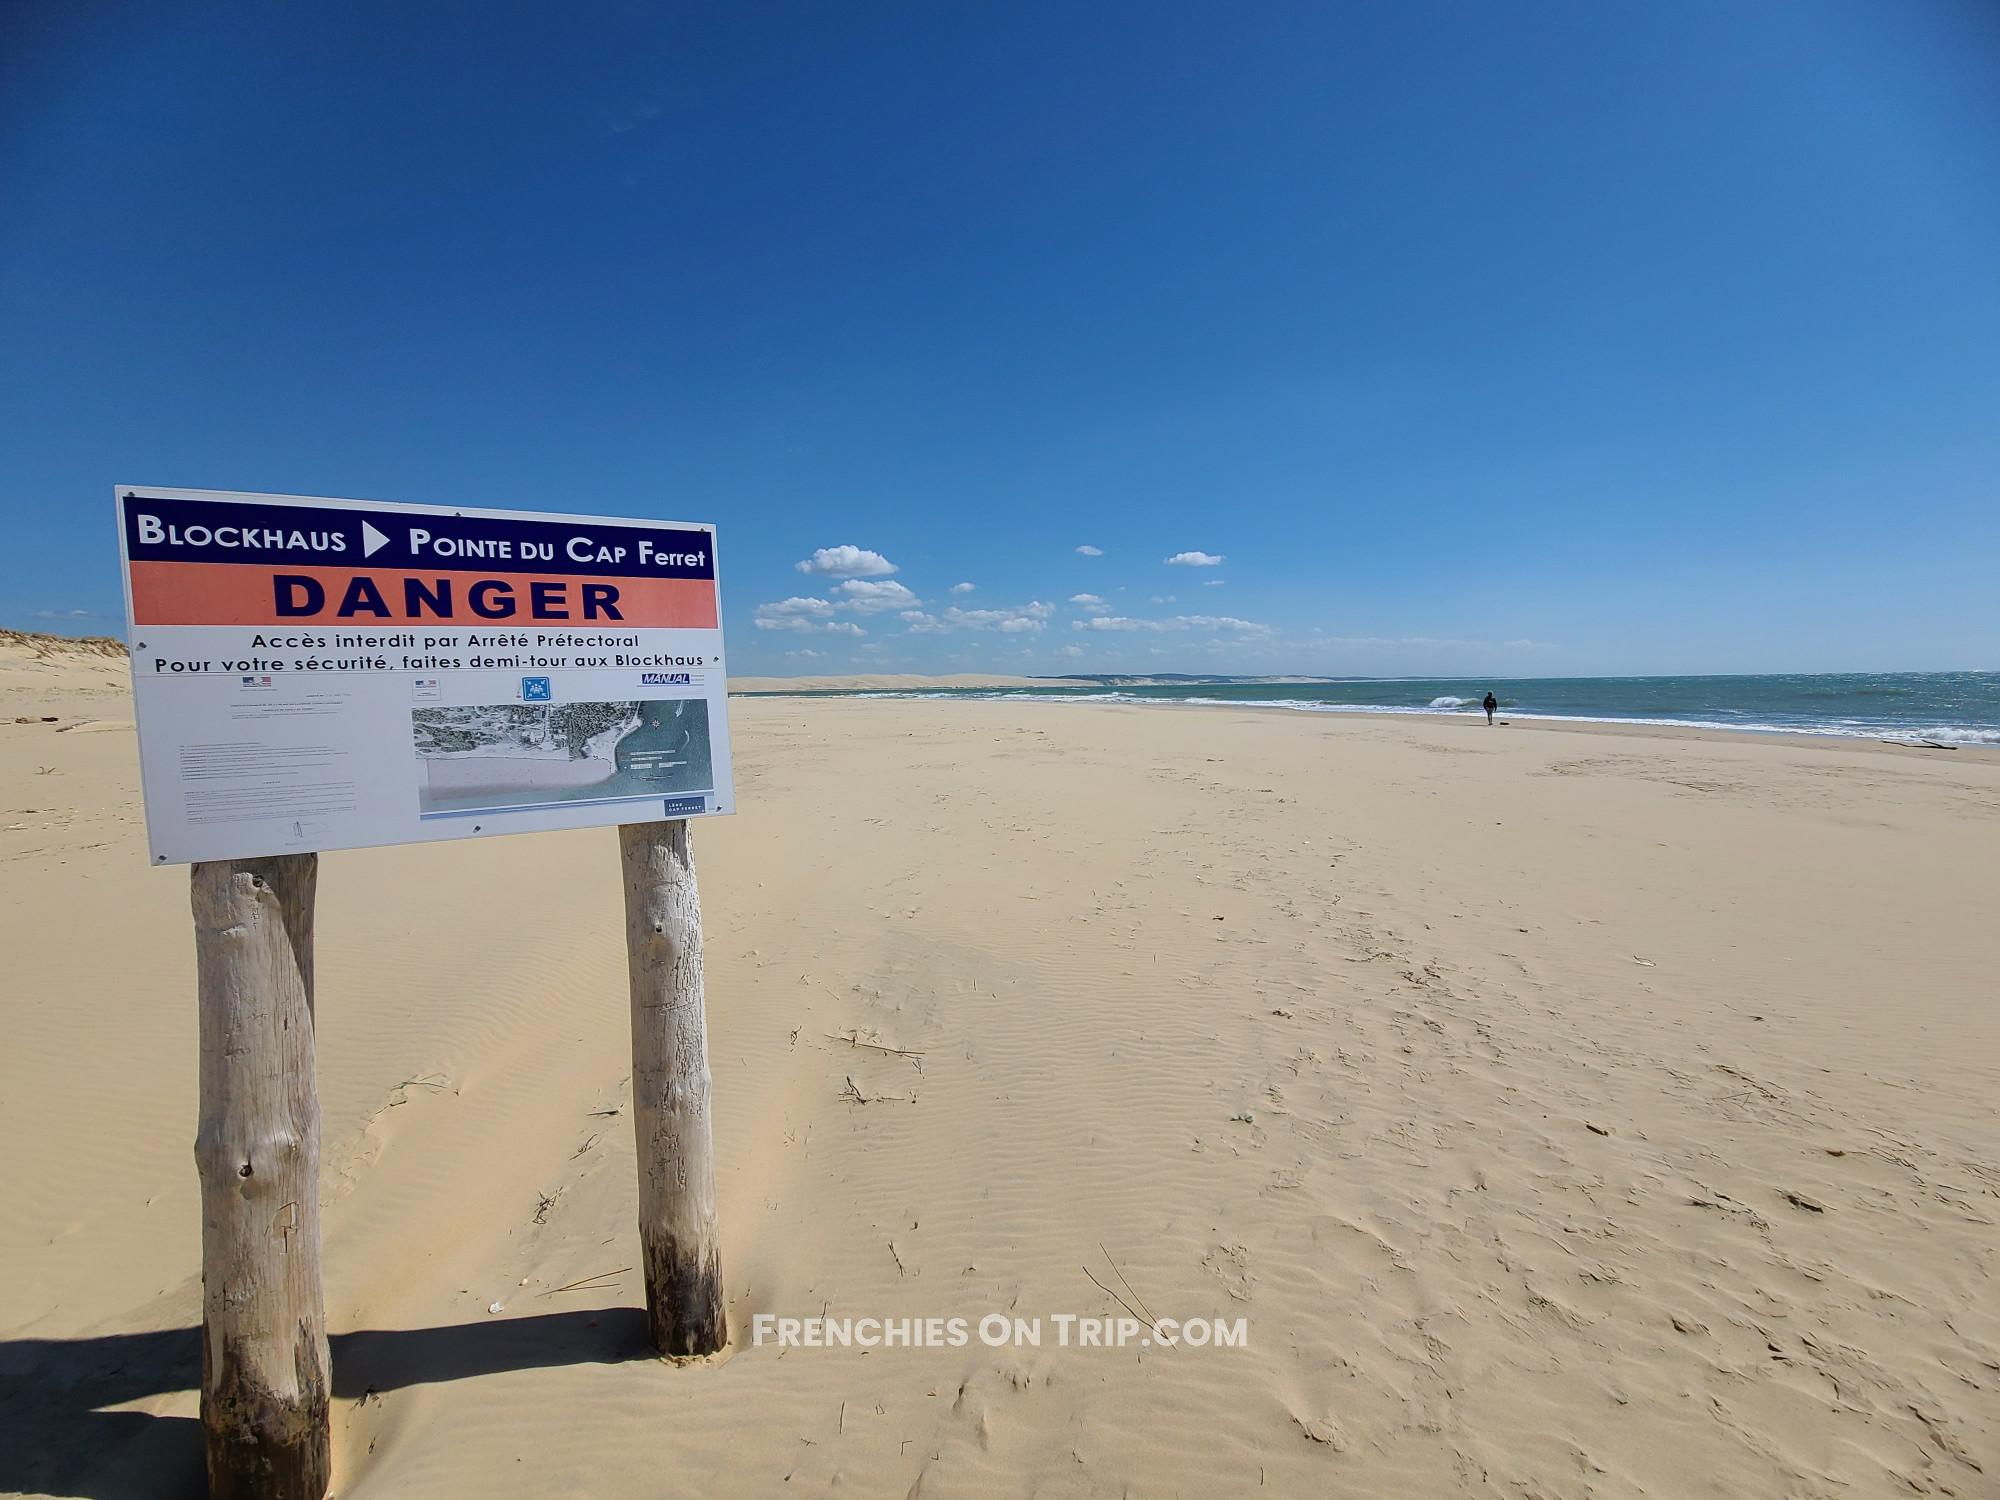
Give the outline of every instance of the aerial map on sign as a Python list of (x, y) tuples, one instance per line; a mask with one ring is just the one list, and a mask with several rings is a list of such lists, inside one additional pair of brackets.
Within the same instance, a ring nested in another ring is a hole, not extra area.
[(733, 811), (713, 528), (699, 524), (119, 486), (117, 493), (148, 826), (156, 864), (679, 817)]
[(532, 806), (576, 798), (599, 798), (624, 792), (636, 794), (696, 792), (711, 785), (707, 703), (699, 698), (624, 702), (580, 702), (558, 706), (530, 704), (416, 708), (411, 716), (420, 771), (419, 796), (426, 814), (480, 807)]

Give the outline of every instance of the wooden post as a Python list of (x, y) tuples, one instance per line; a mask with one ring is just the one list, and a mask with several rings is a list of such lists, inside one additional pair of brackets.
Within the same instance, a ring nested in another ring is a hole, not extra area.
[(313, 1001), (313, 915), (317, 854), (196, 863), (191, 870), (198, 973), (200, 1117), (195, 1151), (202, 1192), (203, 1345), (201, 1407), (211, 1500), (323, 1500), (330, 1481), (329, 1384), (319, 1234), (319, 1108), (316, 1094)]
[(685, 819), (621, 826), (620, 833), (626, 907), (633, 1049), (633, 1094), (639, 1186), (639, 1215), (650, 1335), (661, 1354), (680, 1356), (712, 1354), (727, 1341), (726, 1317), (720, 1277), (711, 1116), (711, 1085), (706, 1038), (699, 894)]

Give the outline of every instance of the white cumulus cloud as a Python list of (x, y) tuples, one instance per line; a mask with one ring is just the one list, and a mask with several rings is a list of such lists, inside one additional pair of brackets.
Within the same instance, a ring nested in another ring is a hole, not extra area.
[(893, 580), (876, 582), (858, 579), (848, 579), (831, 590), (837, 597), (837, 607), (865, 614), (915, 607), (921, 601), (915, 593), (900, 582)]
[(811, 629), (816, 620), (831, 619), (834, 614), (834, 607), (829, 601), (816, 598), (793, 596), (782, 601), (758, 605), (753, 612), (753, 624), (760, 629), (773, 630), (792, 629)]
[(752, 623), (755, 628), (770, 631), (815, 632), (861, 635), (866, 633), (856, 624), (835, 620), (835, 605), (824, 599), (795, 596), (781, 601), (758, 605), (753, 612)]
[(1226, 559), (1221, 555), (1191, 550), (1181, 552), (1164, 559), (1165, 565), (1174, 565), (1198, 567), (1210, 567), (1222, 565)]
[(1205, 615), (1180, 615), (1159, 619), (1148, 619), (1122, 616), (1100, 615), (1090, 618), (1071, 621), (1073, 629), (1103, 632), (1112, 631), (1140, 631), (1163, 632), (1196, 630), (1246, 635), (1269, 634), (1270, 626), (1236, 617)]
[(1103, 550), (1093, 545), (1085, 544), (1074, 548), (1077, 554), (1089, 557), (1103, 556)]
[(973, 592), (976, 586), (971, 582), (960, 582), (951, 586), (950, 592), (955, 595), (964, 595)]
[(794, 564), (798, 572), (812, 575), (842, 578), (867, 578), (887, 576), (898, 571), (897, 566), (879, 553), (848, 544), (819, 548), (810, 557)]
[(990, 631), (1013, 634), (1039, 632), (1055, 611), (1055, 606), (1041, 601), (1032, 601), (1024, 605), (1006, 608), (965, 610), (953, 605), (936, 614), (915, 610), (902, 611), (901, 615), (913, 633), (938, 633), (963, 630)]
[(1220, 630), (1238, 633), (1267, 633), (1271, 627), (1260, 623), (1229, 616), (1190, 615), (1175, 617), (1190, 628)]

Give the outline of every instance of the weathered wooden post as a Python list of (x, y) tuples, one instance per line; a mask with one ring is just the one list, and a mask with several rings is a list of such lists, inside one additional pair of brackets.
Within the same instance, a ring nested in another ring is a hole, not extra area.
[(317, 854), (196, 862), (191, 871), (198, 974), (200, 1115), (195, 1151), (202, 1192), (203, 1343), (201, 1411), (212, 1500), (323, 1500), (330, 1481), (329, 1387), (319, 1232), (319, 1110), (316, 1092), (313, 1001), (313, 917)]
[(620, 827), (630, 973), (634, 1108), (639, 1186), (639, 1214), (650, 1336), (658, 1352), (679, 1357), (719, 1351), (727, 1337), (716, 1219), (710, 1077), (705, 1025), (700, 906), (687, 822), (672, 820)]

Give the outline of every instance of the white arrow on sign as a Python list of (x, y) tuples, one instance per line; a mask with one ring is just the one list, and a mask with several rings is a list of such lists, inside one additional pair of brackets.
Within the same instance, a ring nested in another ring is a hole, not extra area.
[(389, 542), (390, 538), (365, 520), (361, 523), (364, 546), (364, 557), (371, 556)]

